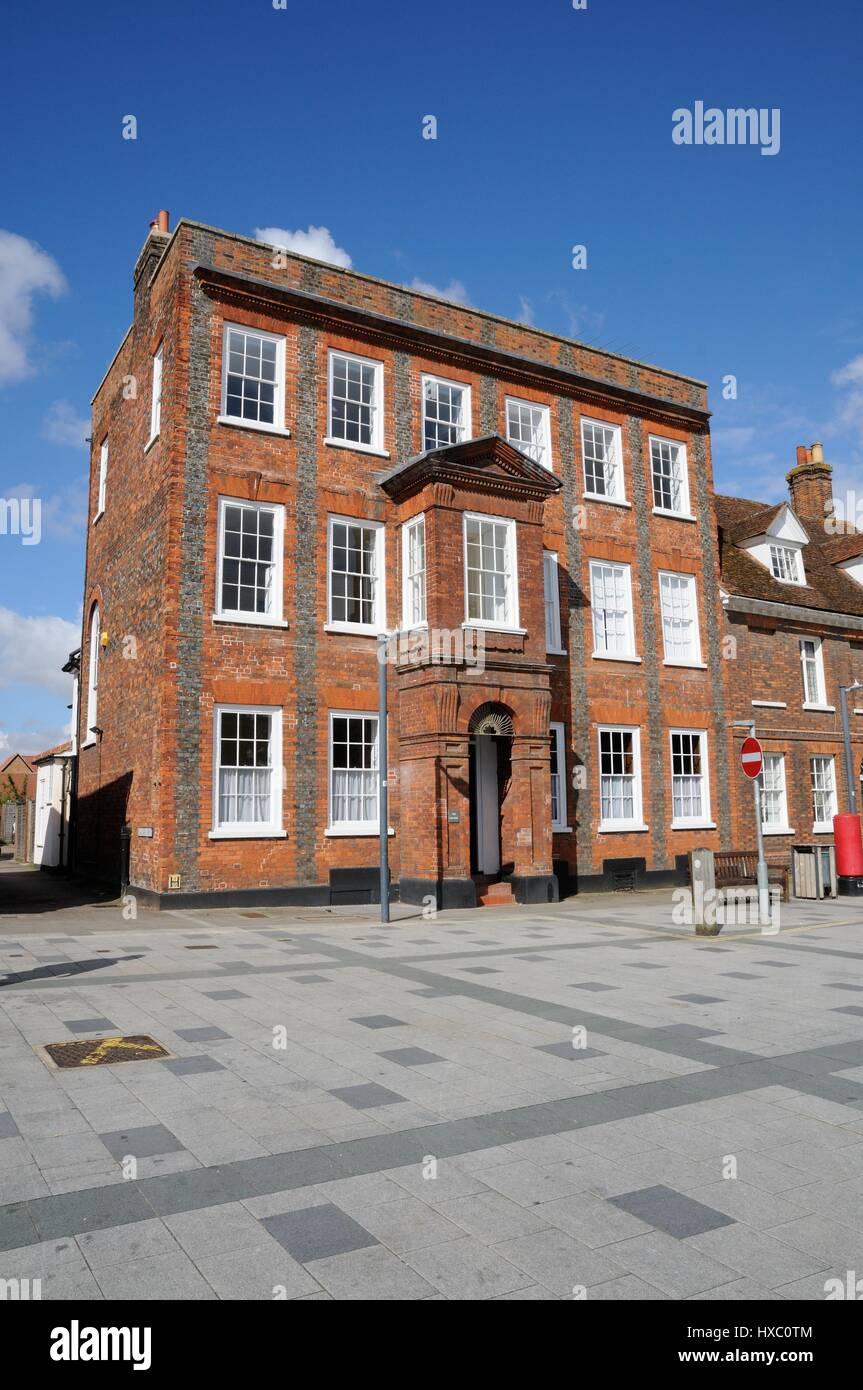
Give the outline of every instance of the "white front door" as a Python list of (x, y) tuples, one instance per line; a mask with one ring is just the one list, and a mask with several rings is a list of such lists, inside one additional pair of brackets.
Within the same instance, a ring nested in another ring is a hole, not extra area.
[(498, 785), (497, 750), (495, 739), (487, 735), (477, 735), (475, 739), (475, 763), (477, 868), (480, 873), (492, 875), (500, 872), (499, 790)]

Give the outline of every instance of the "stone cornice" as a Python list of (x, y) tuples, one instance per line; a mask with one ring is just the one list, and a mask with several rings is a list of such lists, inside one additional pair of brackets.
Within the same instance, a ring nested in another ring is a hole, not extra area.
[(463, 366), (467, 370), (481, 370), (541, 390), (552, 390), (578, 398), (588, 405), (611, 408), (698, 430), (706, 429), (710, 414), (706, 409), (654, 395), (614, 382), (580, 373), (574, 369), (514, 353), (500, 347), (466, 339), (363, 307), (349, 304), (291, 286), (273, 282), (198, 261), (191, 268), (191, 272), (214, 296), (226, 303), (290, 311), (305, 323), (342, 330), (359, 329), (374, 342), (393, 351), (412, 346), (429, 358)]

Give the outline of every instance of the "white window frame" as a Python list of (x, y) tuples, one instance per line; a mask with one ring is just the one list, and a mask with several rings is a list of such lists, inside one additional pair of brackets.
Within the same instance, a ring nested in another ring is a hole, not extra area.
[[(800, 637), (799, 644), (799, 652), (801, 664), (801, 676), (804, 696), (802, 708), (807, 710), (833, 712), (835, 707), (827, 704), (826, 683), (823, 654), (823, 643), (821, 638), (816, 636)], [(813, 644), (815, 650), (812, 659), (814, 663), (815, 675), (817, 686), (817, 699), (813, 701), (808, 699), (807, 682), (807, 663), (808, 659), (805, 654), (805, 647), (807, 643)]]
[[(545, 469), (553, 472), (551, 441), (550, 407), (545, 404), (521, 398), (506, 396), (504, 403), (507, 441)], [(540, 445), (541, 457), (537, 458), (531, 450), (537, 446), (526, 445), (522, 442), (513, 438), (511, 434), (510, 411), (511, 406), (521, 410), (537, 411), (540, 417), (541, 444)]]
[[(386, 630), (385, 523), (360, 517), (329, 514), (327, 521), (327, 619), (325, 630), (329, 632), (352, 633), (360, 635), (375, 636)], [(332, 618), (332, 571), (333, 527), (338, 524), (359, 527), (375, 532), (375, 561), (373, 617), (371, 623), (358, 623)]]
[[(802, 559), (802, 548), (782, 541), (770, 539), (769, 544), (770, 575), (778, 582), (797, 587), (805, 587), (806, 582)], [(777, 574), (777, 567), (781, 572)]]
[[(597, 737), (599, 796), (599, 817), (598, 833), (617, 833), (645, 831), (649, 828), (643, 821), (642, 784), (640, 741), (640, 728), (636, 726), (602, 724), (597, 727)], [(602, 787), (603, 783), (602, 760), (602, 735), (606, 733), (629, 733), (633, 735), (633, 815), (631, 819), (619, 819), (607, 820), (602, 817)]]
[[(283, 771), (282, 708), (277, 706), (261, 706), (227, 703), (215, 705), (213, 713), (212, 824), (208, 839), (247, 839), (286, 838), (286, 832), (283, 827)], [(265, 715), (270, 717), (270, 766), (271, 776), (270, 791), (271, 817), (269, 822), (219, 822), (220, 761), (220, 737), (221, 715), (227, 713)]]
[(559, 558), (556, 552), (544, 550), (543, 557), (545, 639), (546, 653), (565, 654), (565, 650), (562, 644), (559, 571)]
[[(523, 634), (524, 630), (519, 625), (519, 598), (516, 523), (514, 518), (465, 511), (463, 515), (463, 567), (465, 628), (481, 628), (487, 630), (504, 631)], [(506, 551), (508, 584), (507, 589), (507, 619), (504, 623), (469, 617), (469, 593), (467, 528), (470, 521), (504, 526), (507, 531)]]
[[(679, 572), (660, 570), (658, 576), (660, 608), (660, 615), (663, 639), (664, 665), (705, 669), (705, 664), (702, 659), (698, 605), (698, 594), (696, 576)], [(691, 619), (691, 630), (690, 655), (685, 659), (669, 657), (669, 646), (666, 629), (666, 617), (672, 622), (674, 617), (673, 611), (666, 615), (663, 586), (663, 580), (676, 581), (686, 581)]]
[[(708, 737), (706, 730), (677, 727), (669, 730), (669, 781), (672, 812), (671, 829), (699, 828), (716, 828), (712, 819)], [(702, 814), (698, 816), (674, 816), (674, 740), (675, 736), (698, 737), (699, 743)]]
[[(288, 437), (289, 432), (285, 427), (285, 336), (265, 331), (251, 325), (225, 321), (223, 325), (221, 389), (219, 423)], [(230, 331), (236, 331), (276, 343), (276, 355), (273, 424), (227, 414), (227, 387), (229, 371), (229, 353), (228, 340)]]
[(99, 468), (98, 475), (96, 508), (93, 520), (93, 524), (104, 514), (106, 501), (107, 479), (109, 460), (109, 445), (108, 436), (106, 436), (100, 446)]
[[(371, 836), (380, 834), (380, 723), (378, 713), (373, 710), (358, 710), (329, 710), (328, 715), (327, 752), (327, 827), (326, 836)], [(372, 720), (377, 727), (376, 766), (368, 771), (373, 771), (378, 813), (374, 821), (335, 821), (333, 815), (333, 776), (334, 772), (333, 759), (333, 728), (334, 720), (339, 718)]]
[[(420, 380), (421, 402), (421, 431), (422, 453), (452, 447), (473, 437), (472, 424), (472, 391), (469, 383), (449, 379), (433, 374), (423, 373)], [(426, 445), (426, 387), (430, 384), (462, 390), (462, 420), (458, 439), (445, 444)]]
[[(428, 555), (426, 541), (425, 513), (419, 513), (404, 523), (402, 527), (402, 626), (404, 630), (418, 630), (427, 627), (428, 611), (427, 601)], [(418, 531), (422, 532), (423, 562), (422, 571), (411, 571), (411, 543), (413, 534)], [(414, 584), (421, 577), (422, 594), (422, 618), (413, 617)]]
[[(834, 755), (816, 755), (811, 757), (809, 761), (810, 781), (810, 790), (813, 818), (812, 833), (833, 833), (833, 817), (837, 814), (838, 806), (835, 759)], [(816, 807), (815, 798), (816, 787), (815, 776), (815, 763), (825, 764), (829, 771), (830, 786), (818, 789), (830, 793), (832, 810), (830, 817), (826, 820), (815, 820), (815, 811)]]
[(98, 695), (101, 649), (101, 617), (99, 604), (95, 602), (91, 610), (89, 636), (88, 670), (85, 737), (82, 746), (87, 747), (95, 743), (97, 736), (92, 732), (98, 725)]
[[(690, 497), (688, 471), (688, 451), (685, 442), (669, 437), (651, 434), (648, 439), (648, 452), (651, 494), (654, 514), (688, 520), (695, 520), (690, 508)], [(677, 457), (680, 473), (678, 495), (679, 505), (676, 509), (657, 505), (654, 480), (653, 451), (653, 444), (671, 446), (679, 451)]]
[[(763, 835), (779, 835), (796, 833), (788, 822), (788, 806), (786, 772), (786, 757), (784, 753), (765, 751), (764, 758), (764, 767), (758, 779), (761, 790), (762, 830)], [(772, 763), (778, 762), (779, 770), (778, 785), (773, 786), (769, 793), (765, 791), (765, 776), (768, 760)], [(776, 821), (765, 820), (765, 809), (768, 805), (767, 794), (779, 796), (780, 819)]]
[[(641, 659), (635, 652), (634, 614), (631, 575), (631, 567), (628, 563), (608, 560), (592, 559), (589, 562), (589, 587), (593, 644), (592, 658), (598, 660), (608, 660), (640, 663)], [(625, 614), (627, 646), (625, 652), (611, 652), (598, 646), (597, 639), (596, 612), (606, 610), (595, 610), (593, 602), (594, 594), (594, 570), (598, 568), (619, 570), (623, 572), (627, 606)]]
[[(567, 779), (565, 726), (563, 722), (554, 721), (550, 723), (551, 751), (556, 761), (558, 815), (554, 817), (554, 805), (552, 796), (551, 809), (551, 828), (554, 833), (567, 832), (572, 829), (567, 823)], [(552, 778), (555, 776), (550, 763), (550, 774)]]
[[(257, 626), (288, 627), (283, 618), (283, 577), (285, 509), (282, 504), (254, 501), (220, 495), (218, 503), (215, 603), (214, 621), (247, 624)], [(222, 587), (223, 565), (226, 558), (225, 551), (225, 515), (228, 507), (237, 507), (258, 512), (270, 512), (273, 516), (273, 569), (270, 588), (273, 606), (268, 614), (224, 608), (222, 602)]]
[[(622, 432), (620, 426), (609, 422), (589, 417), (581, 417), (580, 428), (584, 497), (589, 500), (627, 507), (631, 506), (626, 497), (622, 445)], [(598, 493), (588, 486), (585, 427), (597, 428), (611, 432), (614, 457), (614, 468), (613, 472), (614, 492)]]
[[(329, 348), (327, 371), (327, 417), (324, 444), (353, 451), (390, 457), (384, 447), (385, 397), (385, 381), (384, 364), (383, 360), (371, 359), (339, 348)], [(366, 443), (336, 436), (333, 432), (333, 385), (334, 365), (337, 358), (373, 369), (373, 398), (371, 406), (371, 443)]]
[(150, 435), (146, 448), (153, 444), (160, 434), (163, 372), (163, 347), (165, 343), (161, 342), (152, 356)]

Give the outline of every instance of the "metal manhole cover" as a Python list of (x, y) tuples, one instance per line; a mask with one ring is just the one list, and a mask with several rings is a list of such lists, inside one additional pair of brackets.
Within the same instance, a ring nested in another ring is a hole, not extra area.
[(42, 1049), (54, 1066), (63, 1069), (111, 1064), (124, 1061), (150, 1060), (171, 1057), (171, 1053), (148, 1035), (132, 1035), (97, 1039), (68, 1041), (46, 1044)]

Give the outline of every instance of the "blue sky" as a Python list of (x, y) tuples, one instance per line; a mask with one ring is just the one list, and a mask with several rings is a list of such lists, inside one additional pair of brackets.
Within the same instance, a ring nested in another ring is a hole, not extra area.
[[(863, 308), (861, 304), (861, 49), (863, 10), (858, 0), (722, 0), (588, 0), (584, 11), (567, 0), (437, 0), (432, 4), (306, 0), (210, 0), (205, 6), (153, 0), (144, 9), (91, 0), (86, 6), (14, 7), (4, 18), (2, 201), (0, 205), (0, 497), (41, 497), (44, 535), (37, 546), (0, 533), (0, 748), (45, 746), (61, 736), (69, 693), (56, 667), (78, 639), (81, 600), (88, 403), (131, 318), (131, 268), (157, 209), (253, 235), (256, 228), (324, 229), (360, 271), (409, 284), (418, 279), (481, 307), (703, 378), (709, 382), (718, 487), (768, 499), (780, 496), (796, 444), (822, 439), (842, 486), (863, 492)], [(673, 144), (672, 112), (696, 103), (781, 110), (781, 146), (773, 157), (751, 146)], [(737, 400), (722, 400), (722, 379), (732, 373), (738, 380)], [(572, 270), (571, 247), (587, 245), (587, 269)], [(438, 118), (438, 139), (420, 138), (425, 115)], [(138, 139), (122, 139), (123, 117), (137, 116)]]

